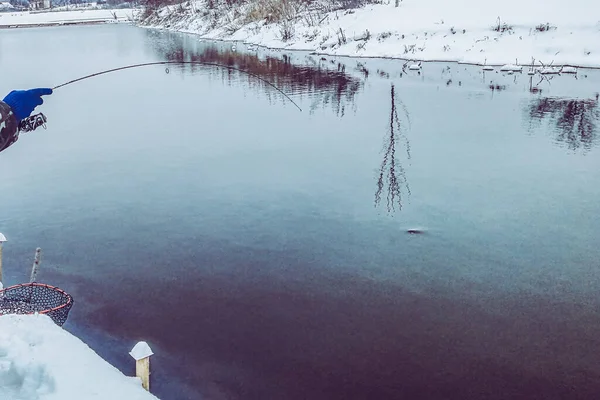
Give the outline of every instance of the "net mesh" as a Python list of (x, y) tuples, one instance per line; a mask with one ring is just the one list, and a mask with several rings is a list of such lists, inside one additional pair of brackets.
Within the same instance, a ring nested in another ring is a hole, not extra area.
[(38, 283), (26, 283), (12, 286), (0, 291), (0, 315), (13, 314), (32, 314), (36, 313), (48, 315), (57, 325), (62, 326), (66, 321), (70, 310), (73, 304), (73, 300), (72, 296), (60, 289), (49, 285)]

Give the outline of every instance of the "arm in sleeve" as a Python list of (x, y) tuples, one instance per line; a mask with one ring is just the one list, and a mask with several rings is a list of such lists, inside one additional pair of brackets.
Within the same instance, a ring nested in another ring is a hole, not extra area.
[(18, 140), (19, 132), (19, 124), (10, 106), (0, 100), (0, 152), (1, 152), (13, 144)]

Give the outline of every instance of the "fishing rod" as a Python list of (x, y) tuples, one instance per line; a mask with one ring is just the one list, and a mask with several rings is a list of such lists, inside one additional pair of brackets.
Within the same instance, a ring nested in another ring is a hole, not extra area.
[[(285, 97), (297, 108), (302, 111), (298, 104), (287, 94), (272, 83), (256, 74), (236, 67), (211, 62), (193, 61), (160, 61), (156, 62), (151, 62), (134, 64), (111, 69), (105, 70), (77, 78), (60, 84), (52, 88), (53, 91), (78, 82), (98, 76), (114, 72), (130, 69), (149, 66), (178, 64), (181, 65), (194, 65), (211, 66), (225, 68), (247, 74), (265, 83), (275, 89)], [(41, 126), (46, 127), (47, 118), (42, 112), (22, 120), (19, 125), (19, 130), (25, 132), (33, 131)], [(167, 67), (165, 72), (170, 73)]]

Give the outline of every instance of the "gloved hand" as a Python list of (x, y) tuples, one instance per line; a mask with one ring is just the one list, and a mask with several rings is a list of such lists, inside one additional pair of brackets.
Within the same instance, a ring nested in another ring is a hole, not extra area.
[(10, 106), (17, 120), (20, 121), (30, 116), (34, 109), (43, 103), (42, 95), (49, 95), (53, 93), (52, 89), (48, 88), (34, 88), (36, 89), (24, 90), (12, 90), (3, 100), (6, 104)]

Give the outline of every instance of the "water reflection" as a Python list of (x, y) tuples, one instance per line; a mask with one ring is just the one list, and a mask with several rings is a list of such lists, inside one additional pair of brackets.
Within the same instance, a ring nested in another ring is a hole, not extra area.
[[(348, 107), (354, 105), (356, 95), (363, 87), (363, 80), (346, 73), (344, 63), (330, 62), (323, 58), (311, 64), (300, 65), (285, 54), (278, 56), (260, 54), (256, 52), (238, 51), (232, 45), (193, 41), (181, 34), (165, 34), (150, 30), (147, 34), (151, 40), (147, 41), (162, 59), (170, 61), (188, 61), (212, 63), (234, 67), (258, 76), (270, 82), (288, 94), (300, 97), (308, 96), (312, 100), (309, 108), (311, 112), (329, 105), (337, 115), (344, 116)], [(228, 85), (243, 80), (247, 81), (249, 87), (264, 91), (265, 95), (271, 100), (278, 95), (269, 87), (241, 72), (214, 66), (205, 66), (189, 64), (175, 67), (171, 69), (194, 73), (202, 70), (213, 76), (219, 77)]]
[[(364, 90), (364, 84), (370, 76), (376, 79), (390, 79), (390, 73), (379, 67), (384, 65), (390, 67), (392, 63), (369, 64), (365, 61), (356, 61), (356, 67), (348, 67), (334, 58), (311, 54), (306, 56), (290, 55), (277, 51), (265, 51), (224, 42), (199, 41), (192, 36), (147, 30), (148, 48), (162, 60), (210, 63), (229, 66), (246, 71), (270, 82), (286, 93), (300, 99), (308, 99), (310, 112), (330, 107), (337, 116), (343, 117), (350, 108), (355, 109), (356, 95)], [(410, 126), (410, 115), (396, 94), (396, 88), (392, 83), (390, 91), (390, 110), (381, 161), (376, 177), (375, 208), (384, 203), (388, 212), (402, 210), (405, 197), (411, 194), (403, 162), (411, 158), (409, 141), (406, 133)], [(598, 99), (574, 99), (550, 98), (546, 96), (527, 103), (524, 107), (528, 122), (549, 122), (554, 125), (555, 141), (574, 150), (592, 148), (597, 137)], [(491, 101), (494, 101), (494, 94), (512, 90), (522, 82), (524, 93), (542, 94), (539, 83), (545, 82), (549, 84), (553, 77), (544, 77), (536, 86), (534, 80), (538, 78), (516, 74), (505, 78), (496, 75), (492, 81), (484, 75), (483, 81), (476, 68), (451, 69), (447, 64), (442, 70), (440, 81), (447, 87), (453, 87), (456, 81), (461, 88), (464, 81), (492, 91)], [(242, 84), (246, 87), (261, 93), (271, 101), (286, 101), (282, 95), (258, 80), (242, 72), (216, 66), (206, 66), (187, 64), (171, 68), (184, 74), (202, 72), (230, 86)], [(392, 75), (400, 78), (411, 79), (409, 75), (395, 73), (402, 70), (402, 63), (398, 63), (398, 71), (391, 70)], [(555, 86), (563, 84), (554, 80)]]
[[(363, 87), (364, 81), (347, 73), (345, 64), (322, 57), (318, 59), (309, 57), (309, 65), (297, 65), (287, 54), (280, 57), (267, 56), (261, 57), (256, 53), (235, 51), (231, 46), (186, 41), (183, 35), (163, 35), (159, 40), (153, 39), (151, 43), (156, 52), (169, 61), (204, 62), (230, 66), (249, 72), (269, 81), (282, 90), (292, 95), (309, 95), (312, 99), (310, 112), (330, 104), (336, 114), (341, 117), (345, 115), (347, 107), (354, 105), (356, 95)], [(405, 106), (397, 96), (395, 87), (392, 83), (390, 94), (391, 104), (382, 162), (380, 166), (375, 197), (375, 207), (379, 206), (385, 196), (387, 211), (391, 212), (402, 209), (403, 191), (410, 195), (410, 190), (405, 171), (399, 156), (401, 149), (406, 152), (406, 158), (410, 159), (410, 144), (406, 135), (407, 127), (410, 127), (410, 116)], [(247, 80), (247, 85), (258, 88), (265, 85), (256, 85), (253, 79), (238, 71), (212, 66), (188, 64), (172, 68), (185, 72), (195, 72), (202, 70), (220, 77), (228, 86), (242, 79)], [(360, 61), (355, 68), (366, 81), (369, 75), (369, 70)], [(273, 94), (272, 88), (265, 87), (265, 93), (270, 99)], [(157, 33), (149, 31), (149, 35), (155, 36)], [(399, 116), (398, 108), (400, 108), (403, 120)]]
[(390, 94), (391, 105), (390, 109), (389, 130), (383, 152), (384, 156), (379, 170), (379, 174), (375, 196), (375, 208), (380, 204), (384, 187), (387, 191), (386, 202), (388, 213), (396, 210), (396, 203), (399, 209), (402, 209), (402, 189), (404, 187), (410, 196), (410, 188), (406, 176), (405, 170), (397, 154), (397, 146), (404, 146), (408, 160), (411, 158), (410, 149), (410, 144), (403, 124), (401, 124), (398, 112), (398, 103), (402, 108), (408, 124), (410, 125), (410, 117), (406, 108), (402, 102), (397, 97), (395, 91), (395, 87), (392, 83)]
[(588, 150), (593, 146), (597, 136), (597, 121), (600, 116), (600, 112), (598, 108), (598, 96), (594, 99), (575, 99), (553, 98), (546, 97), (534, 100), (529, 104), (528, 111), (528, 116), (531, 121), (536, 121), (540, 122), (546, 119), (556, 127), (556, 133), (555, 140), (566, 145), (569, 149), (574, 150), (582, 149)]
[[(288, 94), (297, 96), (308, 95), (312, 99), (310, 108), (311, 112), (329, 105), (339, 117), (344, 116), (349, 106), (354, 106), (356, 94), (362, 91), (364, 80), (368, 79), (369, 71), (362, 63), (358, 62), (355, 70), (361, 74), (363, 79), (347, 73), (345, 64), (323, 57), (318, 58), (308, 57), (307, 65), (300, 65), (285, 54), (278, 56), (264, 55), (260, 56), (256, 52), (238, 51), (232, 46), (227, 44), (213, 44), (191, 40), (182, 35), (163, 34), (148, 30), (153, 50), (168, 61), (203, 62), (231, 66), (256, 75), (272, 83)], [(410, 125), (410, 116), (405, 106), (397, 96), (395, 87), (392, 83), (390, 93), (390, 111), (382, 161), (378, 173), (375, 207), (379, 206), (384, 197), (388, 212), (401, 210), (403, 205), (403, 191), (410, 196), (410, 189), (400, 155), (401, 150), (405, 152), (407, 160), (411, 158), (409, 141), (406, 132)], [(222, 79), (228, 85), (244, 80), (250, 88), (264, 88), (266, 96), (270, 98), (274, 95), (273, 90), (239, 71), (213, 66), (183, 64), (171, 68), (185, 73), (193, 73), (201, 70)], [(383, 74), (378, 70), (379, 75)]]

